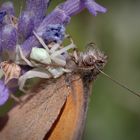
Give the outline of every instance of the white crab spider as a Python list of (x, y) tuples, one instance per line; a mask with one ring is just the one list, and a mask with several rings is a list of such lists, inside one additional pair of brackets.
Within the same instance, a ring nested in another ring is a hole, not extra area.
[[(60, 44), (57, 43), (53, 44), (49, 44), (52, 46), (47, 46), (41, 37), (40, 37), (34, 32), (33, 32), (34, 34), (37, 38), (41, 44), (44, 48), (41, 48), (33, 47), (29, 58), (31, 61), (28, 60), (24, 55), (21, 50), (20, 46), (18, 46), (21, 59), (23, 59), (29, 66), (33, 67), (33, 69), (27, 72), (21, 76), (20, 76), (18, 81), (19, 87), (20, 90), (26, 93), (27, 92), (23, 89), (26, 81), (27, 80), (31, 78), (37, 77), (40, 78), (45, 78), (47, 79), (52, 78), (56, 78), (60, 77), (63, 73), (68, 72), (72, 72), (68, 69), (65, 69), (64, 67), (66, 64), (66, 57), (63, 55), (64, 53), (67, 54), (67, 51), (72, 48), (75, 48), (75, 46), (73, 42), (69, 45), (63, 48), (61, 48)], [(47, 68), (43, 68), (41, 65), (41, 64), (45, 64), (49, 66)], [(57, 67), (52, 67), (51, 64), (55, 64), (59, 66)], [(50, 49), (48, 48), (51, 47)]]

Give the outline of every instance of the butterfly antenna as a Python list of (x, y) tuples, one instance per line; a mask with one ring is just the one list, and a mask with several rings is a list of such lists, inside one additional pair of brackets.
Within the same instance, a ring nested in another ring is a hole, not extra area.
[(112, 77), (105, 73), (96, 66), (96, 67), (99, 71), (101, 73), (115, 83), (128, 91), (133, 94), (139, 97), (140, 97), (140, 94), (139, 94), (136, 92), (132, 90), (123, 84), (116, 80), (112, 78)]

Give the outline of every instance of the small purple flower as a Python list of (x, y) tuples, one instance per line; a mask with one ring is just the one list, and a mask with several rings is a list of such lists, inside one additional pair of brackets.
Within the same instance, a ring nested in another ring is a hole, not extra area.
[(95, 2), (96, 1), (90, 0), (86, 0), (84, 4), (89, 11), (89, 12), (95, 16), (97, 15), (97, 11), (98, 12), (104, 13), (108, 10)]
[(49, 4), (50, 0), (26, 0), (26, 7), (25, 9), (21, 14), (19, 18), (18, 31), (20, 36), (20, 40), (23, 41), (23, 39), (26, 39), (30, 36), (28, 35), (32, 35), (32, 31), (35, 30), (36, 26), (37, 28), (40, 23), (41, 23), (45, 16), (47, 8)]
[(6, 11), (0, 11), (0, 23), (1, 25), (6, 14)]
[[(95, 17), (97, 14), (97, 12), (101, 12), (104, 13), (106, 12), (106, 8), (103, 7), (98, 4), (93, 0), (67, 0), (67, 1), (57, 6), (49, 15), (45, 17), (36, 30), (37, 34), (41, 36), (43, 39), (43, 35), (44, 35), (48, 25), (55, 24), (59, 24), (65, 26), (69, 23), (72, 16), (77, 14), (86, 8), (88, 9), (90, 13), (92, 13)], [(37, 42), (35, 37), (29, 37), (30, 42), (29, 43), (28, 39), (23, 43), (21, 47), (24, 51), (26, 55), (28, 55), (30, 52), (33, 46), (33, 44), (36, 44), (36, 46), (39, 46), (39, 43)], [(28, 51), (26, 53), (25, 50)], [(28, 47), (26, 46), (27, 44), (28, 46)], [(29, 49), (27, 50), (26, 48), (27, 48)], [(28, 45), (27, 43), (28, 41)]]
[(46, 30), (42, 36), (44, 38), (45, 42), (48, 42), (46, 43), (51, 42), (61, 42), (62, 39), (63, 41), (65, 34), (65, 29), (63, 25), (57, 24), (51, 24), (47, 26)]
[(4, 104), (5, 104), (9, 97), (10, 92), (9, 91), (8, 87), (6, 86), (2, 80), (0, 80), (0, 106)]
[(46, 14), (46, 12), (50, 2), (50, 0), (26, 0), (26, 11), (28, 11), (34, 13), (34, 24), (36, 28), (41, 22), (44, 18)]
[(3, 3), (0, 9), (5, 11), (10, 15), (15, 15), (14, 6), (12, 2), (7, 2)]
[(21, 41), (26, 39), (31, 35), (34, 28), (34, 16), (31, 16), (34, 14), (31, 12), (24, 11), (26, 12), (22, 12), (21, 16), (19, 18), (18, 29), (19, 37)]
[(16, 46), (18, 38), (17, 36), (17, 32), (16, 28), (12, 25), (10, 24), (6, 24), (8, 25), (4, 25), (1, 30), (0, 35), (1, 39), (0, 44), (1, 51), (0, 54), (3, 55), (8, 55), (8, 58), (12, 60), (14, 60), (16, 51)]

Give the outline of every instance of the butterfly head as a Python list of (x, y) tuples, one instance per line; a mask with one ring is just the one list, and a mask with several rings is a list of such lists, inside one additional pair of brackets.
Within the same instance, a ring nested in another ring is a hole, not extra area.
[(81, 52), (79, 55), (79, 59), (78, 66), (82, 68), (83, 66), (83, 70), (90, 70), (94, 72), (94, 74), (98, 74), (99, 72), (99, 70), (103, 70), (104, 67), (107, 62), (107, 57), (104, 53), (99, 50), (100, 49), (95, 48), (95, 44), (91, 43), (87, 45), (87, 48), (85, 52)]

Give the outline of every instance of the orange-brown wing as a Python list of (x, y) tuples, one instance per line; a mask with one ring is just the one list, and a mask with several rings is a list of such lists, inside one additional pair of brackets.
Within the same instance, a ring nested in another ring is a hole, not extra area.
[(87, 107), (89, 95), (89, 88), (87, 83), (86, 87), (83, 83), (83, 80), (81, 79), (79, 75), (74, 75), (70, 77), (71, 83), (69, 87), (68, 86), (65, 82), (65, 78), (63, 75), (61, 78), (57, 79), (55, 83), (54, 82), (50, 82), (46, 87), (46, 89), (44, 86), (45, 82), (43, 85), (44, 89), (40, 92), (39, 92), (32, 98), (22, 107), (18, 106), (9, 112), (9, 119), (6, 125), (2, 131), (0, 133), (0, 138), (4, 140), (44, 140), (42, 139), (49, 140), (80, 140), (83, 130), (87, 111)]
[(71, 90), (66, 102), (61, 113), (51, 129), (50, 132), (46, 135), (45, 140), (58, 140), (56, 139), (63, 140), (80, 140), (82, 136), (83, 131), (86, 117), (87, 111), (88, 102), (89, 96), (89, 87), (84, 87), (83, 81), (78, 75), (74, 75), (74, 80), (72, 80), (71, 86)]
[[(37, 94), (35, 95), (22, 106), (18, 105), (9, 112), (9, 118), (4, 128), (1, 130), (0, 135), (0, 139), (5, 140), (42, 140), (48, 132), (52, 126), (59, 115), (61, 110), (61, 109), (66, 101), (66, 99), (69, 93), (67, 86), (64, 83), (64, 77), (60, 77), (57, 81), (43, 83), (42, 85), (38, 85), (39, 90)], [(58, 87), (62, 87), (63, 84), (63, 89)], [(36, 92), (38, 91), (33, 91)]]

